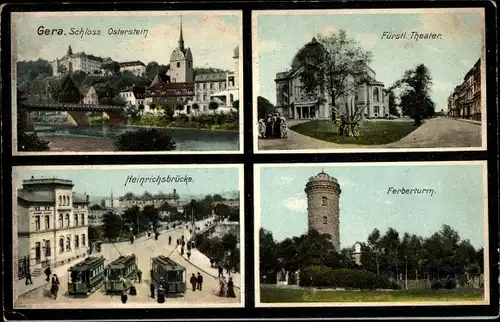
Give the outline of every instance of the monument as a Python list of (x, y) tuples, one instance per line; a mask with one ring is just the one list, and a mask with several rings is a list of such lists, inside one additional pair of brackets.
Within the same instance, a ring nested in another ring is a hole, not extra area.
[(306, 185), (305, 190), (307, 195), (308, 209), (308, 224), (309, 230), (315, 229), (321, 234), (327, 234), (331, 236), (331, 240), (337, 252), (341, 251), (340, 250), (339, 213), (339, 200), (341, 191), (340, 186), (336, 178), (332, 177), (323, 171), (313, 177), (310, 177)]

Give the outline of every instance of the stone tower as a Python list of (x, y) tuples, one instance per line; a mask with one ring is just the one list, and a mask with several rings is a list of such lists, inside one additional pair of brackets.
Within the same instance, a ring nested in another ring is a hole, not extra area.
[(336, 251), (340, 251), (339, 213), (339, 200), (341, 191), (340, 186), (336, 178), (330, 176), (323, 171), (314, 177), (310, 177), (306, 185), (305, 191), (307, 195), (308, 205), (308, 224), (309, 230), (314, 229), (323, 234), (329, 234)]
[(182, 18), (181, 16), (180, 29), (180, 33), (179, 37), (178, 46), (172, 53), (170, 59), (170, 77), (172, 83), (178, 83), (193, 82), (194, 78), (193, 57), (190, 48), (185, 48), (184, 43), (182, 25)]

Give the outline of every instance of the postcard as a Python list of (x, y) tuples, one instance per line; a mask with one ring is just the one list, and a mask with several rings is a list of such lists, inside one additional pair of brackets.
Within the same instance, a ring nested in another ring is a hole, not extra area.
[(20, 155), (59, 154), (117, 154), (186, 153), (191, 154), (214, 153), (242, 153), (243, 115), (239, 108), (243, 90), (242, 20), (240, 11), (119, 11), (83, 12), (15, 12), (11, 14), (13, 137), (13, 154)]
[(239, 165), (199, 165), (43, 166), (18, 166), (13, 169), (13, 243), (14, 308), (34, 309), (143, 308), (199, 308), (244, 307), (243, 167)]
[(485, 15), (484, 8), (447, 8), (443, 9), (371, 9), (327, 10), (276, 10), (254, 11), (252, 17), (254, 136), (254, 150), (260, 153), (278, 152), (282, 153), (432, 151), (486, 150), (486, 114)]
[(487, 166), (485, 161), (465, 162), (360, 163), (272, 164), (257, 165), (255, 173), (255, 283), (257, 307), (359, 306), (418, 306), (485, 305), (490, 303), (488, 228)]

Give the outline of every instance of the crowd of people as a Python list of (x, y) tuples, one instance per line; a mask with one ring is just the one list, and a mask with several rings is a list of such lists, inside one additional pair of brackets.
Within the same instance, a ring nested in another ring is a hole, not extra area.
[(262, 139), (272, 139), (287, 138), (287, 132), (288, 134), (286, 119), (280, 116), (278, 112), (273, 115), (269, 114), (266, 119), (259, 119), (259, 134)]

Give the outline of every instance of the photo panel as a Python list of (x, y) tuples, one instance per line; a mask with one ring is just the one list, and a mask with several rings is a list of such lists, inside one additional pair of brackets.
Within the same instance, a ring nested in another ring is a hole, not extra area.
[(490, 301), (487, 176), (486, 161), (443, 162), (362, 163), (260, 164), (255, 166), (255, 299), (256, 307), (322, 307), (473, 306), (488, 305)]
[(252, 14), (254, 149), (257, 153), (385, 152), (422, 151), (466, 151), (486, 149), (486, 124), (485, 8), (434, 8), (430, 9), (348, 9), (326, 10), (256, 10)]
[(11, 13), (12, 81), (12, 151), (14, 155), (66, 154), (70, 155), (161, 153), (175, 154), (242, 153), (243, 117), (239, 107), (243, 98), (242, 11), (173, 11), (107, 11), (15, 12)]
[(186, 308), (236, 308), (244, 306), (245, 289), (244, 284), (244, 239), (243, 166), (239, 165), (197, 165), (32, 166), (16, 166), (13, 170), (13, 289), (14, 309), (33, 309)]

